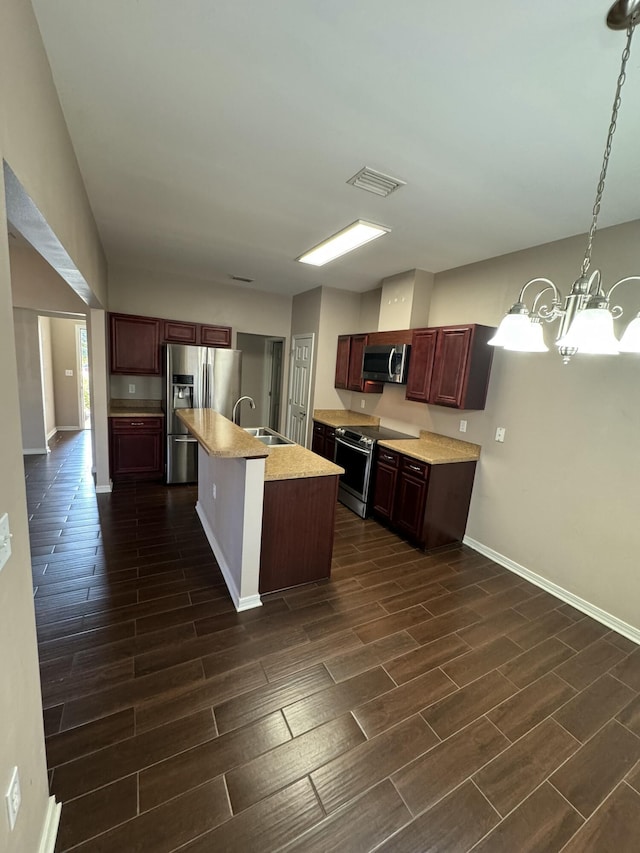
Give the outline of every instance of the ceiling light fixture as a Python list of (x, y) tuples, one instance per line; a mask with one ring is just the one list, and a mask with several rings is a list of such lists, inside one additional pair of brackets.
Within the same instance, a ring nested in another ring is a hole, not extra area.
[(356, 221), (295, 259), (300, 262), (316, 266), (321, 266), (385, 234), (390, 232), (390, 228), (362, 220)]
[[(620, 341), (614, 336), (613, 321), (621, 316), (624, 310), (617, 305), (610, 309), (610, 301), (614, 290), (623, 283), (640, 280), (640, 275), (633, 275), (620, 279), (605, 293), (602, 287), (601, 274), (598, 268), (589, 274), (593, 242), (596, 231), (612, 144), (621, 102), (621, 90), (626, 78), (626, 66), (630, 55), (631, 43), (636, 23), (640, 20), (640, 0), (620, 0), (611, 7), (607, 17), (607, 25), (612, 29), (626, 29), (627, 38), (621, 61), (601, 171), (598, 183), (586, 248), (579, 277), (575, 281), (568, 296), (563, 300), (560, 292), (552, 281), (543, 277), (537, 277), (527, 282), (521, 290), (518, 299), (501, 322), (496, 334), (488, 343), (509, 350), (528, 352), (548, 351), (543, 338), (542, 322), (560, 321), (556, 344), (565, 364), (577, 353), (614, 354), (621, 352), (640, 353), (640, 312), (627, 328)], [(525, 292), (531, 285), (539, 285), (530, 311), (525, 304)], [(544, 293), (552, 295), (550, 307), (539, 302)]]

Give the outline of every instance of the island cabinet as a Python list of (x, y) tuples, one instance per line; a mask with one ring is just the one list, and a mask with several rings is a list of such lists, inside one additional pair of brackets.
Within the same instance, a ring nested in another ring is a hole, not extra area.
[(335, 428), (329, 426), (313, 420), (312, 446), (311, 451), (331, 461), (334, 461), (335, 453)]
[(109, 422), (110, 464), (110, 473), (113, 481), (133, 479), (161, 479), (164, 475), (164, 463), (163, 444), (164, 440), (163, 417), (110, 417)]
[(421, 460), (378, 446), (375, 470), (375, 481), (372, 508), (375, 516), (410, 541), (426, 551), (461, 541), (465, 531), (476, 465), (475, 461), (431, 465)]
[(492, 327), (472, 325), (440, 327), (413, 330), (411, 354), (406, 387), (406, 399), (414, 401), (468, 410), (482, 410), (485, 405), (493, 353), (493, 348), (487, 344), (496, 330)]
[(364, 380), (362, 376), (362, 364), (364, 349), (368, 342), (368, 334), (360, 334), (356, 335), (346, 335), (338, 336), (335, 379), (334, 387), (364, 393), (383, 393), (383, 383)]
[(264, 483), (264, 493), (259, 582), (259, 593), (266, 593), (324, 579), (330, 576), (338, 485), (338, 476), (320, 476), (268, 481)]

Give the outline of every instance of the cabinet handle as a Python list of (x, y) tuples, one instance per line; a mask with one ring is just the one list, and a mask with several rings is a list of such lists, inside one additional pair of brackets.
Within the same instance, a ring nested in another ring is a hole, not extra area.
[(412, 464), (408, 464), (408, 467), (412, 470), (422, 473), (422, 468), (418, 466)]
[(140, 426), (144, 425), (144, 422), (142, 421), (138, 422), (130, 422), (130, 425), (133, 426)]
[(390, 461), (394, 461), (394, 457), (386, 454), (381, 454), (381, 457), (385, 460)]

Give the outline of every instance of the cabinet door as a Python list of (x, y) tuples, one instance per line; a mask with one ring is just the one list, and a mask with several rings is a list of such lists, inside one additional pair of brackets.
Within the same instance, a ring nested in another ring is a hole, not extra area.
[(135, 375), (160, 375), (161, 371), (160, 362), (160, 331), (161, 321), (155, 318), (151, 318), (131, 315), (110, 314), (110, 352), (111, 372)]
[(398, 479), (398, 461), (397, 454), (381, 449), (378, 455), (378, 463), (376, 467), (372, 509), (378, 515), (390, 520), (393, 515), (393, 507), (396, 491), (396, 486)]
[(335, 436), (335, 429), (330, 427), (325, 427), (325, 441), (324, 452), (325, 458), (333, 462), (335, 458), (335, 449), (336, 445)]
[(231, 348), (231, 337), (232, 331), (231, 327), (206, 325), (200, 325), (199, 330), (199, 343), (203, 345), (224, 348)]
[(415, 330), (412, 337), (411, 351), (406, 389), (406, 399), (425, 403), (429, 402), (437, 338), (437, 329)]
[(311, 448), (312, 452), (324, 457), (325, 455), (325, 425), (314, 421), (313, 423), (312, 444)]
[(347, 335), (338, 336), (335, 378), (335, 387), (346, 389), (348, 386), (349, 372), (349, 362), (351, 337)]
[(402, 456), (400, 463), (400, 468), (392, 521), (399, 531), (420, 544), (423, 542), (428, 478), (429, 474), (429, 467), (426, 463)]
[(164, 341), (187, 344), (196, 344), (198, 340), (198, 329), (197, 324), (184, 322), (172, 321), (164, 321)]
[(163, 473), (163, 442), (162, 419), (148, 418), (132, 421), (113, 418), (110, 423), (110, 448), (111, 476), (115, 478), (122, 476), (136, 476), (161, 477)]
[(367, 335), (353, 335), (351, 339), (349, 358), (348, 383), (348, 390), (363, 392), (364, 384), (362, 374), (362, 367), (364, 348), (367, 342)]
[(436, 349), (431, 388), (428, 403), (458, 408), (463, 408), (463, 404), (469, 369), (469, 355), (473, 331), (473, 327), (453, 327), (439, 329)]

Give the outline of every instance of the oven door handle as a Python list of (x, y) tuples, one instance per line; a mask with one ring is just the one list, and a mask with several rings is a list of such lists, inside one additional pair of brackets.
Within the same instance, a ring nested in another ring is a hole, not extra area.
[(367, 456), (371, 455), (371, 448), (362, 448), (349, 442), (346, 442), (339, 438), (336, 438), (336, 443), (353, 450), (357, 451), (363, 455)]

